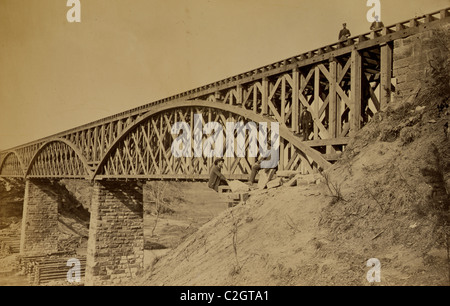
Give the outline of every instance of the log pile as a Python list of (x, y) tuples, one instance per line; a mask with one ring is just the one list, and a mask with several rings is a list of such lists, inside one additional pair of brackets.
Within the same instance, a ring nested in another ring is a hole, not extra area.
[(65, 256), (46, 255), (42, 256), (19, 256), (19, 268), (28, 278), (30, 285), (42, 285), (53, 281), (62, 282), (67, 282), (67, 275), (72, 266), (68, 266), (67, 262), (69, 258), (78, 258), (81, 264), (80, 271), (81, 280), (83, 280), (85, 275), (86, 257), (75, 256), (71, 257)]

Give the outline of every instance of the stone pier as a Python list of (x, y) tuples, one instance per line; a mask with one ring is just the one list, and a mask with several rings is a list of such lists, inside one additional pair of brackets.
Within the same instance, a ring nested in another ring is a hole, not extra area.
[(393, 75), (397, 80), (397, 94), (407, 98), (417, 92), (421, 86), (421, 82), (430, 77), (432, 70), (432, 65), (438, 65), (440, 61), (448, 56), (448, 49), (450, 46), (442, 44), (436, 43), (439, 39), (439, 31), (445, 32), (450, 30), (450, 25), (448, 24), (441, 28), (429, 27), (418, 33), (402, 39), (398, 39), (394, 41), (393, 65)]
[(134, 182), (112, 181), (96, 181), (94, 185), (93, 196), (91, 204), (91, 214), (87, 255), (86, 276), (85, 285), (117, 285), (130, 283), (137, 274), (143, 269), (144, 257), (143, 208), (141, 188)]
[(52, 183), (48, 180), (42, 180), (26, 179), (25, 191), (20, 248), (21, 255), (43, 255), (53, 253), (58, 251), (58, 208), (59, 196), (56, 192), (52, 191)]

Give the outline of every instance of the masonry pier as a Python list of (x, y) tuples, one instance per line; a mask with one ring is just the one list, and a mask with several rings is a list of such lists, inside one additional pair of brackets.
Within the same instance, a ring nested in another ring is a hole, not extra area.
[(26, 179), (23, 213), (22, 226), (22, 231), (20, 245), (20, 253), (23, 255), (43, 255), (56, 252), (58, 251), (58, 205), (59, 197), (57, 193), (52, 190), (52, 181), (44, 179)]
[(106, 285), (127, 283), (142, 271), (144, 260), (143, 208), (142, 193), (139, 186), (135, 182), (111, 181), (96, 181), (94, 185), (93, 196), (91, 204), (91, 214), (86, 269), (86, 285)]

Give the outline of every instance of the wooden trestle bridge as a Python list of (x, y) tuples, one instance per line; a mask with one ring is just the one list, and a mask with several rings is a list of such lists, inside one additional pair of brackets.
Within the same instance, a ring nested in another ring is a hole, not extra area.
[[(204, 157), (189, 157), (175, 158), (171, 152), (171, 145), (176, 135), (171, 135), (171, 127), (175, 122), (184, 121), (192, 124), (194, 114), (202, 114), (204, 123), (215, 121), (225, 126), (226, 122), (280, 122), (280, 156), (278, 169), (311, 172), (319, 167), (326, 168), (343, 152), (351, 136), (370, 120), (378, 111), (389, 103), (395, 88), (391, 81), (393, 76), (393, 41), (418, 33), (431, 24), (449, 21), (449, 8), (440, 11), (350, 38), (346, 41), (333, 44), (179, 94), (51, 136), (0, 152), (0, 177), (103, 179), (107, 178), (162, 179), (203, 179), (207, 177), (214, 158)], [(226, 158), (223, 174), (235, 179), (247, 177), (253, 161), (246, 157)], [(304, 107), (311, 113), (314, 122), (312, 132), (308, 140), (303, 141), (299, 123), (300, 114)]]

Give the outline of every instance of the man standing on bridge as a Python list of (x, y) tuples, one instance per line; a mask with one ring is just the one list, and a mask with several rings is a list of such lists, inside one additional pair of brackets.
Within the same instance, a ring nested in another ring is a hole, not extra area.
[(340, 30), (339, 35), (339, 41), (344, 41), (348, 39), (351, 35), (350, 31), (346, 28), (346, 23), (343, 23), (343, 29)]
[(210, 178), (208, 183), (208, 187), (215, 190), (217, 193), (218, 191), (218, 187), (221, 185), (228, 185), (228, 181), (225, 177), (221, 172), (221, 168), (222, 170), (224, 163), (224, 158), (220, 158), (214, 161), (214, 165), (211, 170), (210, 174)]
[(384, 28), (384, 26), (383, 22), (382, 22), (378, 20), (380, 18), (377, 16), (375, 16), (375, 20), (371, 25), (370, 30), (373, 31)]

